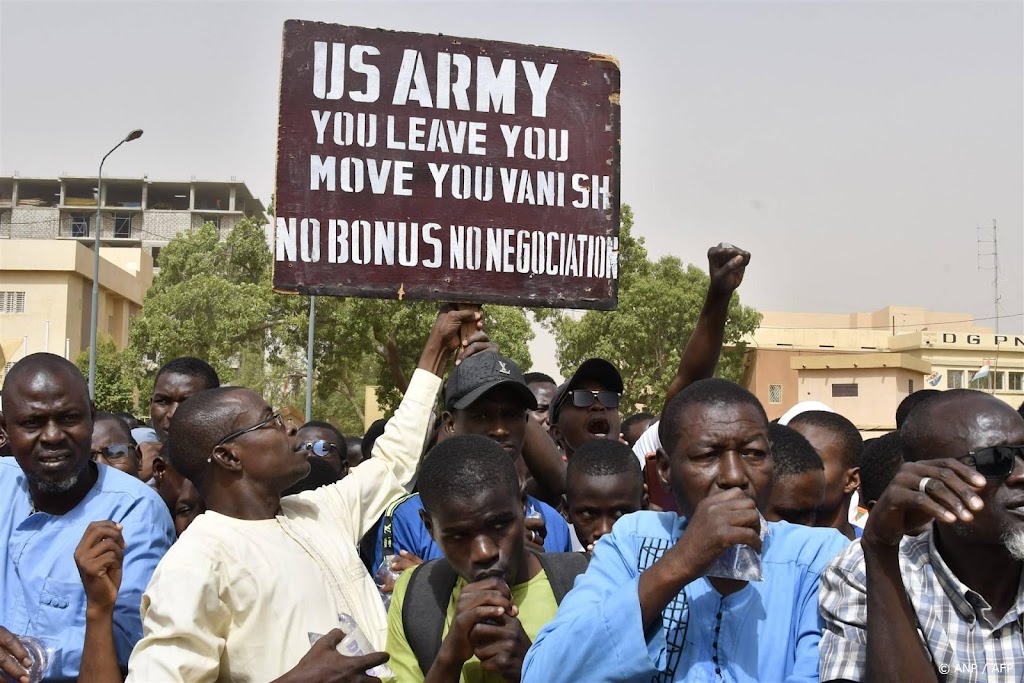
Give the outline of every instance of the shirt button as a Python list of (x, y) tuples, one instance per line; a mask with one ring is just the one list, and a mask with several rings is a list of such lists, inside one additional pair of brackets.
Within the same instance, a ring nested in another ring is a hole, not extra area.
[(52, 599), (50, 596), (46, 596), (43, 600), (44, 604), (48, 605), (52, 605)]
[(720, 668), (716, 666), (715, 671), (716, 674), (720, 675), (721, 673), (721, 672)]
[(65, 599), (61, 599), (59, 602), (58, 607), (62, 609), (66, 608), (68, 605), (68, 601)]

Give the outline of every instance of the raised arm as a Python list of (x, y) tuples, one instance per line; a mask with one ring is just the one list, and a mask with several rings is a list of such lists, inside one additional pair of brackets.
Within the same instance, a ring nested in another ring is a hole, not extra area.
[(750, 253), (729, 244), (723, 243), (708, 250), (710, 282), (703, 307), (694, 330), (682, 351), (679, 366), (666, 394), (665, 405), (679, 392), (693, 382), (713, 376), (720, 357), (728, 314), (728, 308), (732, 294), (742, 282), (745, 270), (750, 260)]
[(537, 420), (530, 419), (527, 426), (526, 437), (522, 451), (524, 461), (532, 474), (536, 485), (534, 495), (554, 507), (558, 507), (564, 492), (566, 465), (557, 446), (548, 433)]

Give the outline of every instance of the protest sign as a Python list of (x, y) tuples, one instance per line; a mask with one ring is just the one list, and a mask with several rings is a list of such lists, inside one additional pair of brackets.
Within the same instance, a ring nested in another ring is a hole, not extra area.
[(386, 298), (440, 300), (614, 310), (617, 300), (619, 205), (619, 67), (613, 58), (584, 52), (453, 37), (389, 31), (289, 20), (284, 28), (280, 100), (273, 283), (277, 291)]

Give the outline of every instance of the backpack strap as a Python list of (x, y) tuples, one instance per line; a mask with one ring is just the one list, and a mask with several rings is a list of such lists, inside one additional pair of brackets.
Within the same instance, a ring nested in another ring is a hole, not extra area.
[(557, 604), (561, 603), (566, 594), (572, 589), (576, 577), (585, 572), (589, 563), (589, 558), (586, 553), (577, 552), (569, 553), (535, 553), (541, 565), (545, 572)]
[[(416, 494), (410, 493), (402, 496), (394, 500), (386, 507), (382, 520), (383, 529), (382, 534), (382, 557), (395, 554), (394, 548), (393, 517), (398, 506)], [(372, 568), (371, 573), (377, 569)]]
[[(424, 676), (428, 673), (440, 649), (447, 610), (458, 576), (454, 570), (443, 557), (425, 563), (414, 570), (408, 584), (402, 608), (402, 620), (406, 638)], [(584, 553), (535, 553), (545, 573), (555, 598), (556, 604), (560, 604), (565, 595), (572, 589), (576, 577), (586, 571), (590, 558)]]
[(443, 557), (423, 564), (413, 570), (406, 592), (402, 608), (402, 620), (406, 638), (424, 676), (428, 673), (440, 649), (448, 605), (458, 577), (454, 570)]

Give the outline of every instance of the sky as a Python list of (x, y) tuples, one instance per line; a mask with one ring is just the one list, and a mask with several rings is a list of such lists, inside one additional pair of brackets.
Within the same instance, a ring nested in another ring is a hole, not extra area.
[[(998, 221), (1002, 332), (1024, 331), (1024, 2), (471, 2), (60, 2), (0, 0), (0, 175), (94, 174), (101, 156), (132, 128), (144, 128), (143, 138), (121, 148), (106, 163), (104, 175), (243, 180), (264, 203), (273, 192), (282, 24), (289, 18), (581, 49), (614, 55), (621, 63), (621, 200), (633, 206), (637, 228), (653, 257), (671, 254), (706, 268), (706, 249), (724, 240), (753, 253), (739, 296), (757, 309), (833, 313), (875, 310), (890, 304), (968, 313), (980, 319), (994, 316), (992, 271), (979, 269), (979, 255)], [(534, 368), (557, 375), (551, 338), (543, 334), (533, 346)]]

